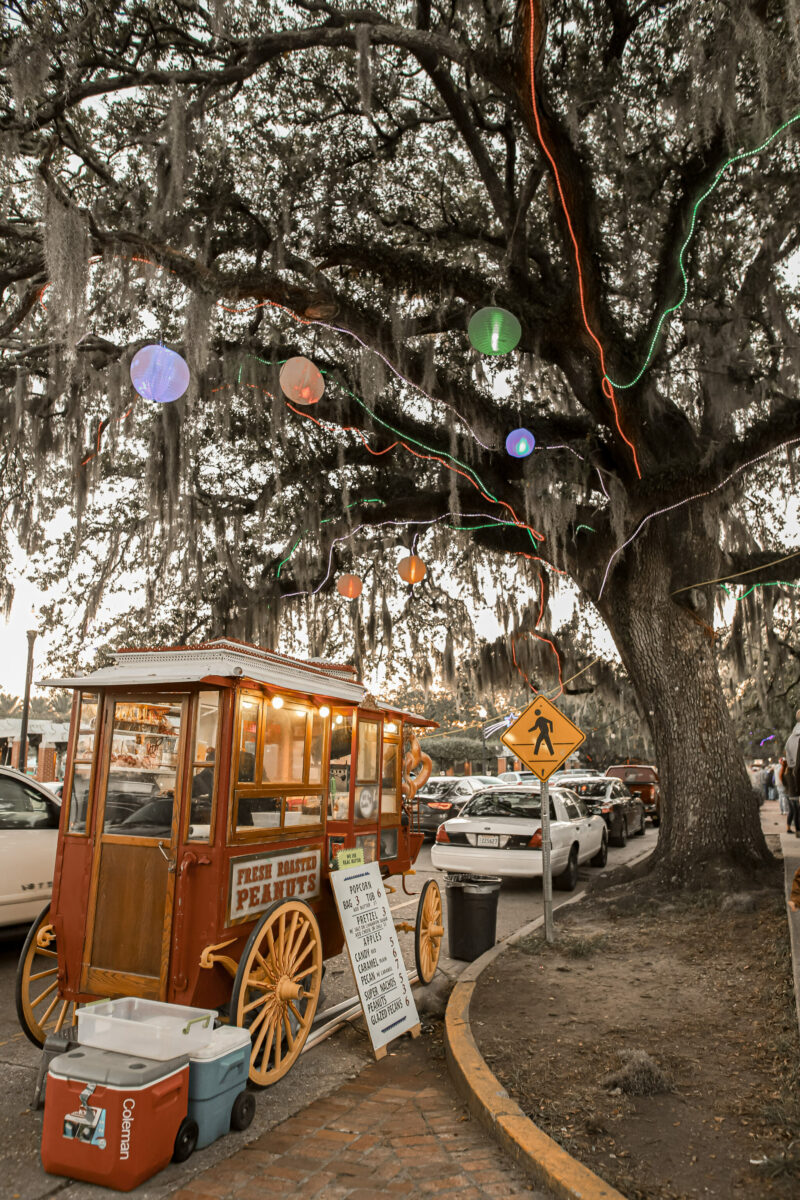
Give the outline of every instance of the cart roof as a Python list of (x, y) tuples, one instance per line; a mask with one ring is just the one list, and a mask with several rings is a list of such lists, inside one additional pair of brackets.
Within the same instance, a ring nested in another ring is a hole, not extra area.
[(367, 692), (352, 666), (319, 660), (303, 661), (230, 638), (221, 638), (199, 645), (143, 649), (126, 649), (115, 652), (113, 664), (81, 676), (41, 680), (44, 686), (89, 689), (105, 687), (184, 684), (215, 678), (247, 679), (292, 691), (315, 694), (332, 700), (359, 705)]

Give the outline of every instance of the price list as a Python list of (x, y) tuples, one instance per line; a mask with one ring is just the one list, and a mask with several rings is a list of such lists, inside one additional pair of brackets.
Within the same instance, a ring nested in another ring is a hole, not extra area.
[(376, 1056), (381, 1057), (390, 1041), (408, 1031), (416, 1034), (419, 1030), (419, 1019), (381, 876), (378, 862), (333, 871), (330, 877), (351, 963), (367, 1025)]

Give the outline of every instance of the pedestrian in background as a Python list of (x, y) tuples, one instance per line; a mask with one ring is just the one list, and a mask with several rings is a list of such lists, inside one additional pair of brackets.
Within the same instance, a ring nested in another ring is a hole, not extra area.
[(788, 902), (789, 907), (793, 912), (797, 912), (800, 908), (800, 867), (796, 872), (794, 876), (790, 894), (790, 898)]
[(798, 763), (798, 753), (800, 749), (800, 708), (796, 713), (796, 723), (787, 740), (784, 752), (787, 766), (784, 775), (787, 788), (789, 809), (787, 816), (787, 832), (791, 832), (791, 826), (794, 825), (795, 836), (800, 838), (800, 763)]
[(780, 814), (787, 815), (789, 810), (788, 805), (788, 796), (785, 775), (787, 763), (785, 757), (781, 757), (775, 769), (775, 781), (777, 790)]

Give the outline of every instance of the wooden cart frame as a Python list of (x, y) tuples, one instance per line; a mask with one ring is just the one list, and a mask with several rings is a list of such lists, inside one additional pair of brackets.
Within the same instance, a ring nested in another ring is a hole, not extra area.
[[(435, 724), (372, 699), (348, 666), (290, 659), (229, 638), (197, 646), (117, 653), (114, 664), (84, 677), (46, 681), (75, 690), (51, 903), (31, 928), (20, 958), (16, 1007), (25, 1033), (36, 1043), (75, 1020), (75, 1006), (101, 997), (136, 996), (216, 1009), (252, 1032), (251, 1081), (264, 1086), (282, 1077), (297, 1059), (315, 1017), (325, 961), (341, 952), (343, 939), (329, 880), (339, 848), (361, 848), (366, 861), (380, 861), (382, 875), (408, 875), (423, 843), (413, 794), (430, 773), (430, 760), (420, 752), (415, 731)], [(422, 891), (416, 922), (397, 926), (413, 930), (419, 979), (428, 983), (436, 970), (443, 931), (441, 894), (432, 880)]]

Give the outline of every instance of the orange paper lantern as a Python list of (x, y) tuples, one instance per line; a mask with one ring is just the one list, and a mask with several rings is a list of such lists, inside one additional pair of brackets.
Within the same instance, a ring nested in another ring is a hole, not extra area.
[(279, 379), (281, 388), (288, 399), (298, 404), (309, 405), (318, 403), (324, 391), (324, 380), (318, 368), (308, 359), (301, 355), (287, 360), (281, 369)]
[(407, 583), (412, 585), (421, 581), (427, 572), (427, 568), (424, 562), (417, 555), (412, 555), (400, 561), (398, 568), (398, 572), (402, 580)]
[(353, 574), (343, 574), (337, 581), (337, 589), (342, 596), (349, 599), (355, 599), (359, 597), (362, 591), (362, 582), (361, 578)]

